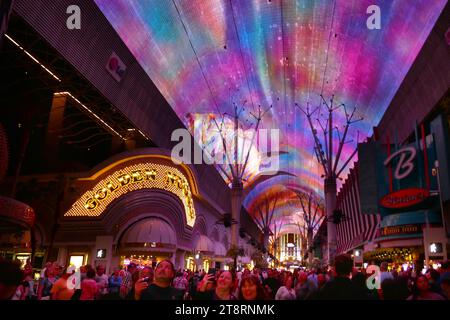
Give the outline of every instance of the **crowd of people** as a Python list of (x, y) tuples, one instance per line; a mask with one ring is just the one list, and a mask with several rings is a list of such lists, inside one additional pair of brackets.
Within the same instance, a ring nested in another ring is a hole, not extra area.
[(296, 269), (292, 272), (286, 270), (268, 269), (247, 269), (237, 272), (211, 269), (207, 272), (177, 271), (170, 260), (160, 261), (155, 268), (148, 266), (140, 267), (132, 263), (122, 270), (116, 269), (109, 277), (105, 272), (105, 267), (100, 265), (95, 268), (88, 266), (82, 266), (79, 271), (80, 283), (79, 287), (70, 284), (69, 279), (74, 271), (62, 268), (56, 263), (47, 263), (37, 284), (33, 277), (33, 270), (28, 263), (22, 271), (18, 263), (4, 260), (0, 260), (0, 299), (23, 300), (343, 300), (450, 300), (450, 262), (443, 262), (439, 270), (429, 269), (424, 273), (417, 273), (412, 269), (401, 271), (388, 271), (386, 262), (381, 263), (379, 278), (381, 284), (379, 288), (371, 288), (368, 283), (369, 274), (363, 269), (355, 269), (352, 258), (347, 255), (340, 255), (335, 258), (334, 267), (326, 271), (319, 268), (303, 269)]

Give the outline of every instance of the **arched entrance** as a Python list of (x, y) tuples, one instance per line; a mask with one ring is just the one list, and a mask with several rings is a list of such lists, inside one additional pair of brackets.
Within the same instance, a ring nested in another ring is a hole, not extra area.
[(164, 190), (146, 189), (129, 193), (116, 200), (105, 213), (103, 219), (108, 233), (114, 235), (111, 243), (113, 251), (111, 258), (111, 267), (122, 267), (132, 262), (142, 265), (154, 265), (164, 259), (170, 259), (177, 268), (184, 268), (184, 253), (190, 250), (190, 245), (192, 230), (184, 221), (184, 209), (181, 201), (171, 193)]
[(106, 266), (107, 271), (122, 267), (132, 261), (144, 265), (154, 265), (162, 259), (170, 259), (177, 268), (185, 268), (185, 251), (191, 251), (191, 238), (197, 215), (194, 200), (199, 195), (195, 177), (190, 167), (183, 165), (174, 165), (169, 156), (143, 153), (162, 150), (146, 150), (116, 157), (96, 167), (84, 177), (77, 180), (73, 185), (81, 191), (68, 207), (64, 215), (65, 222), (76, 223), (80, 228), (92, 230), (90, 234), (86, 233), (86, 237), (90, 236), (95, 242), (94, 246), (87, 247), (85, 255), (90, 257), (88, 263), (94, 265), (102, 264)]
[(132, 262), (142, 266), (148, 265), (155, 267), (158, 262), (165, 259), (171, 259), (176, 252), (177, 244), (177, 238), (174, 228), (166, 221), (157, 217), (149, 217), (136, 222), (127, 228), (123, 233), (120, 238), (117, 250), (120, 257), (120, 265), (127, 265)]

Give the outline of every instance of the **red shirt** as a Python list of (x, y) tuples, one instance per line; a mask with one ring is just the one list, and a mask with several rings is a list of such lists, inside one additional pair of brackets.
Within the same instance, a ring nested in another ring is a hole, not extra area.
[(86, 279), (82, 281), (81, 286), (81, 293), (80, 300), (94, 300), (97, 294), (97, 290), (98, 290), (96, 281), (93, 279)]

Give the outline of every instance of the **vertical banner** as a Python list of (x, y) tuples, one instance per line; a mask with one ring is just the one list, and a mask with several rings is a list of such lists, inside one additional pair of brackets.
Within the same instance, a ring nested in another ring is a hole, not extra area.
[(437, 198), (430, 195), (430, 190), (437, 190), (437, 181), (432, 175), (432, 168), (436, 159), (435, 139), (432, 134), (426, 135), (424, 127), (419, 127), (416, 133), (416, 141), (405, 145), (392, 144), (388, 137), (385, 142), (369, 142), (358, 145), (359, 165), (359, 186), (361, 197), (361, 208), (364, 213), (378, 213), (384, 216), (392, 214), (436, 207)]
[(377, 145), (377, 181), (379, 200), (379, 212), (383, 216), (395, 213), (408, 212), (412, 210), (428, 208), (436, 206), (436, 197), (430, 197), (430, 190), (437, 190), (436, 179), (431, 179), (432, 165), (436, 159), (435, 144), (433, 135), (426, 135), (424, 126), (418, 128), (416, 135), (416, 141), (405, 145), (399, 145), (387, 143)]
[(0, 43), (1, 43), (3, 39), (3, 35), (6, 33), (9, 20), (9, 17), (11, 13), (13, 5), (13, 0), (0, 0)]

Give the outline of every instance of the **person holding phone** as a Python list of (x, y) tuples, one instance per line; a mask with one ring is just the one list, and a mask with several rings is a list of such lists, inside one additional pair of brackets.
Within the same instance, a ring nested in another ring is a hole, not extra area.
[(141, 283), (143, 287), (147, 287), (140, 292), (141, 287), (135, 291), (135, 300), (183, 300), (183, 292), (173, 287), (172, 286), (172, 282), (175, 276), (175, 269), (173, 263), (169, 260), (163, 260), (155, 267), (153, 282), (150, 284), (142, 284), (142, 282), (150, 281), (146, 278), (139, 280), (137, 284)]
[[(235, 287), (236, 281), (236, 277), (234, 273), (230, 271), (224, 271), (219, 274), (216, 281), (215, 275), (209, 273), (205, 275), (203, 279), (199, 284), (196, 295), (195, 295), (194, 299), (203, 300), (236, 300), (236, 297), (232, 293)], [(215, 289), (209, 289), (215, 284)]]
[(139, 272), (137, 279), (134, 286), (130, 292), (127, 296), (126, 300), (131, 300), (135, 299), (136, 295), (139, 296), (143, 290), (147, 289), (149, 285), (153, 282), (153, 271), (150, 266), (146, 266), (140, 270), (135, 272)]

